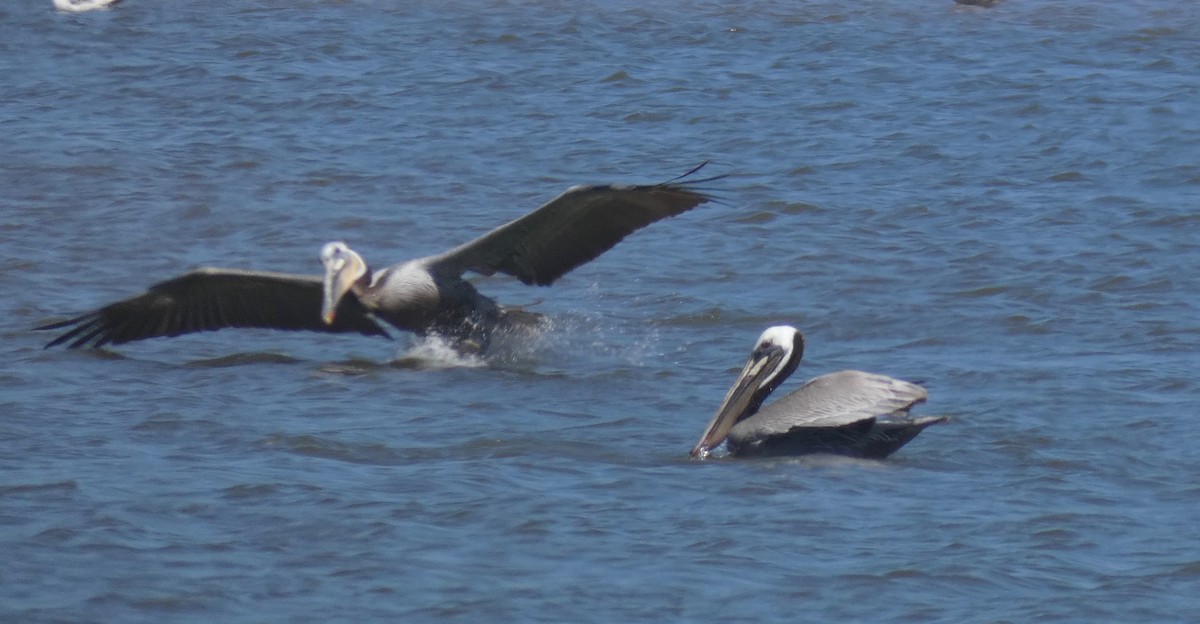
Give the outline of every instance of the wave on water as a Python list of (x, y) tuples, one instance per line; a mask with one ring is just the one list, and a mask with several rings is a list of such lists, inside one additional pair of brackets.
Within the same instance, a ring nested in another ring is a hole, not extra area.
[(246, 352), (211, 358), (207, 358), (188, 362), (183, 365), (189, 368), (222, 368), (258, 364), (294, 364), (303, 361), (292, 356), (271, 352)]

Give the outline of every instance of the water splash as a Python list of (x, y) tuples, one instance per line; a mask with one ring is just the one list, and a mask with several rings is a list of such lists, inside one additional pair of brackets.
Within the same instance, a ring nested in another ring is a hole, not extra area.
[(412, 343), (401, 351), (390, 365), (403, 368), (424, 369), (440, 369), (460, 367), (487, 367), (528, 371), (549, 369), (602, 367), (641, 366), (654, 356), (659, 355), (659, 332), (656, 328), (639, 325), (634, 329), (594, 315), (568, 315), (545, 318), (538, 326), (498, 331), (493, 334), (487, 352), (483, 354), (465, 352), (446, 339), (435, 336), (414, 338)]
[(563, 367), (578, 371), (596, 366), (608, 370), (630, 366), (641, 367), (650, 359), (661, 355), (659, 332), (656, 327), (590, 314), (566, 313), (548, 317), (535, 332), (499, 336), (493, 339), (493, 350), (489, 357), (494, 362), (507, 366), (536, 365), (540, 367)]
[(453, 343), (439, 336), (429, 336), (418, 338), (392, 362), (392, 366), (425, 370), (430, 369), (441, 369), (461, 367), (468, 368), (482, 367), (488, 365), (488, 359), (480, 355), (469, 353), (464, 353), (454, 347)]

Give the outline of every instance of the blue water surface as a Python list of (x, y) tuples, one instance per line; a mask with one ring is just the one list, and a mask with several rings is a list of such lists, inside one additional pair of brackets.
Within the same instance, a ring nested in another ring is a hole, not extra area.
[[(1200, 588), (1200, 427), (1200, 162), (1200, 5), (1190, 2), (1009, 0), (987, 10), (942, 1), (492, 2), (126, 0), (116, 10), (63, 15), (41, 0), (0, 6), (0, 334), (0, 620), (7, 622), (743, 622), (1193, 622)], [(549, 315), (551, 328), (485, 363), (455, 359), (420, 341), (231, 330), (92, 351), (42, 350), (49, 337), (30, 328), (84, 312), (201, 265), (317, 274), (322, 243), (345, 239), (378, 266), (447, 249), (534, 208), (575, 183), (665, 181), (707, 160), (718, 202), (647, 228), (545, 290), (500, 277), (478, 279), (481, 292)], [(687, 454), (763, 328), (784, 321), (804, 330), (809, 346), (797, 378), (853, 367), (926, 382), (932, 397), (919, 413), (951, 415), (884, 463), (833, 459), (688, 461)]]

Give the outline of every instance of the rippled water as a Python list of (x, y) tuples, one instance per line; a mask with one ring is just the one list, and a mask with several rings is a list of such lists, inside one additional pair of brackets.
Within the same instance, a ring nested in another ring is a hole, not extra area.
[[(1196, 405), (1200, 404), (1200, 6), (1190, 2), (1009, 0), (988, 11), (937, 1), (649, 3), (127, 0), (117, 11), (61, 16), (44, 1), (0, 6), (0, 224), (4, 355), (0, 370), (0, 620), (17, 622), (306, 621), (867, 621), (882, 622), (1191, 621), (1200, 584)], [(243, 331), (152, 341), (100, 352), (45, 351), (32, 326), (85, 311), (199, 264), (317, 273), (320, 244), (343, 237), (380, 264), (445, 249), (533, 208), (575, 182), (660, 182), (708, 159), (721, 201), (642, 231), (547, 290), (504, 279), (479, 279), (482, 292), (549, 314), (554, 328), (481, 367), (407, 341)], [(797, 378), (852, 366), (928, 382), (932, 399), (919, 412), (951, 414), (885, 463), (826, 459), (691, 462), (685, 457), (762, 328), (779, 321), (802, 327), (810, 344)]]

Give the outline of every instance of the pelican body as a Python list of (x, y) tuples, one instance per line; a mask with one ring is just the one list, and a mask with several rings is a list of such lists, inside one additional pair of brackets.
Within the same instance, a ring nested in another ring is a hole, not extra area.
[(845, 370), (816, 377), (786, 396), (760, 409), (765, 399), (796, 370), (803, 356), (804, 338), (800, 331), (791, 326), (774, 326), (763, 332), (745, 366), (691, 453), (692, 458), (703, 458), (724, 441), (732, 456), (765, 456), (831, 454), (874, 459), (885, 458), (906, 444), (929, 425), (944, 421), (946, 417), (910, 417), (909, 409), (927, 400), (927, 391), (921, 386), (882, 375), (853, 370)]
[(629, 234), (659, 220), (683, 213), (711, 199), (695, 186), (715, 179), (679, 181), (695, 172), (699, 167), (666, 183), (640, 186), (604, 185), (573, 187), (534, 211), (444, 253), (405, 261), (374, 272), (361, 255), (342, 242), (329, 243), (320, 251), (325, 275), (315, 276), (204, 267), (151, 286), (146, 292), (67, 320), (40, 326), (39, 330), (66, 329), (45, 347), (64, 344), (69, 348), (92, 347), (234, 327), (249, 327), (347, 333), (390, 337), (387, 326), (421, 335), (443, 336), (465, 353), (484, 352), (494, 330), (534, 325), (541, 316), (501, 305), (477, 291), (463, 276), (468, 271), (490, 276), (502, 272), (530, 285), (548, 286), (571, 270), (599, 256)]

